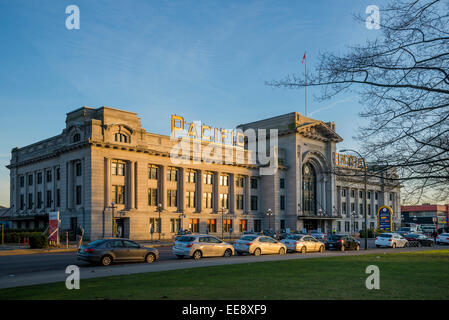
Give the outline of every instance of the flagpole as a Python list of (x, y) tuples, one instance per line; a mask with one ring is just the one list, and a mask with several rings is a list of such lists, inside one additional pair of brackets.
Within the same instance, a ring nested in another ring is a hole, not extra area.
[(307, 62), (306, 51), (304, 55), (305, 57), (305, 116), (307, 116)]

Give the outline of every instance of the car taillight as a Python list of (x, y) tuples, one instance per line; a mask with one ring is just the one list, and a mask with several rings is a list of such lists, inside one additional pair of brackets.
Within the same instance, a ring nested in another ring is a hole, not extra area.
[(339, 243), (343, 243), (343, 240), (338, 240)]
[(299, 241), (295, 241), (295, 245), (298, 245), (300, 242)]
[(193, 246), (193, 243), (189, 243), (191, 244), (187, 244), (186, 247), (187, 248), (189, 248)]
[(251, 243), (245, 243), (246, 246), (251, 246), (253, 244)]
[(377, 236), (375, 240), (378, 240), (378, 238)]
[(84, 251), (87, 253), (91, 253), (95, 250), (91, 248), (90, 248), (86, 248)]
[(389, 242), (393, 240), (392, 239), (388, 239)]

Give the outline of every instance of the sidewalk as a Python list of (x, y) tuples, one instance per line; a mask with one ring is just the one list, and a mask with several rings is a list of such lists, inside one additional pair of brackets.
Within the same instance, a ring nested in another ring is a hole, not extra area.
[[(17, 244), (12, 244), (0, 245), (0, 256), (22, 255), (33, 254), (51, 253), (72, 252), (77, 252), (77, 244), (72, 241), (67, 249), (64, 243), (58, 248), (33, 249), (21, 247)], [(144, 240), (140, 241), (136, 241), (137, 242), (142, 245), (147, 246), (158, 248), (163, 247), (169, 247), (173, 246), (173, 241), (164, 240), (158, 241), (150, 241)], [(88, 241), (82, 243), (87, 246)]]

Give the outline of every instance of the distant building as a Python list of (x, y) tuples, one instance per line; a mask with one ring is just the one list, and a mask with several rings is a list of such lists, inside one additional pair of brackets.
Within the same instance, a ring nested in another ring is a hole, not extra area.
[(11, 224), (11, 212), (10, 208), (6, 208), (2, 206), (0, 206), (0, 223), (1, 225), (5, 225), (5, 228), (10, 228)]
[(449, 208), (449, 204), (441, 205), (421, 204), (423, 205), (419, 205), (401, 206), (401, 216), (402, 224), (405, 225), (412, 223), (420, 224), (424, 230), (431, 231), (435, 230), (435, 228), (439, 230), (448, 228)]
[[(364, 227), (363, 212), (367, 210), (369, 227), (377, 228), (377, 209), (386, 204), (394, 209), (394, 223), (400, 222), (399, 210), (400, 186), (383, 178), (373, 177), (368, 180), (368, 194), (364, 195), (364, 180), (357, 168), (351, 168), (351, 163), (359, 164), (353, 157), (346, 157), (336, 152), (336, 145), (343, 140), (336, 132), (335, 123), (315, 120), (294, 112), (237, 126), (242, 130), (253, 129), (278, 129), (279, 169), (272, 175), (260, 174), (264, 166), (259, 163), (239, 163), (236, 159), (241, 152), (248, 159), (248, 140), (241, 145), (223, 146), (224, 152), (230, 152), (232, 161), (228, 163), (193, 162), (189, 164), (174, 164), (170, 153), (178, 142), (169, 136), (147, 132), (136, 113), (105, 107), (98, 108), (82, 107), (67, 114), (64, 131), (58, 135), (12, 151), (10, 170), (11, 219), (15, 228), (43, 227), (48, 223), (48, 212), (60, 211), (61, 229), (74, 232), (80, 223), (91, 240), (113, 235), (113, 219), (121, 236), (136, 239), (150, 239), (152, 230), (155, 237), (171, 238), (181, 229), (221, 236), (222, 232), (226, 235), (268, 229), (314, 230), (319, 228), (324, 232), (357, 232)], [(340, 176), (335, 174), (335, 166), (343, 166), (355, 175)], [(217, 141), (214, 133), (214, 141), (200, 141), (202, 149)], [(367, 195), (367, 209), (363, 209), (363, 199)], [(206, 125), (208, 132), (217, 132)]]

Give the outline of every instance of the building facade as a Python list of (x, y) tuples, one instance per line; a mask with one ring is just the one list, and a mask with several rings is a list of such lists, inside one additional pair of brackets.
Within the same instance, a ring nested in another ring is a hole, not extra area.
[[(193, 232), (205, 232), (226, 237), (248, 231), (260, 231), (266, 229), (319, 230), (330, 232), (334, 229), (343, 232), (357, 232), (363, 228), (363, 213), (364, 181), (360, 174), (338, 175), (336, 169), (341, 159), (335, 148), (342, 139), (336, 132), (335, 124), (312, 119), (295, 112), (238, 126), (238, 130), (278, 129), (278, 166), (273, 174), (261, 174), (264, 165), (252, 161), (254, 152), (248, 149), (248, 140), (243, 147), (219, 144), (233, 161), (211, 162), (196, 158), (193, 148), (184, 162), (173, 161), (173, 151), (180, 139), (148, 132), (142, 126), (136, 113), (105, 107), (97, 108), (83, 107), (67, 114), (66, 126), (61, 134), (25, 147), (13, 149), (10, 166), (10, 200), (13, 228), (43, 227), (48, 219), (48, 212), (60, 211), (61, 229), (75, 231), (78, 225), (82, 225), (86, 236), (91, 240), (116, 234), (132, 239), (171, 238), (181, 229), (189, 229)], [(367, 195), (369, 227), (377, 228), (377, 207), (390, 205), (395, 213), (393, 219), (400, 222), (399, 210), (400, 186), (380, 178), (369, 178)], [(205, 149), (211, 141), (200, 141), (199, 145)]]
[(401, 206), (401, 221), (404, 227), (412, 223), (421, 225), (424, 231), (428, 232), (432, 232), (435, 230), (444, 231), (448, 230), (449, 208), (449, 204), (431, 205), (433, 204), (424, 204), (420, 205), (415, 205)]

